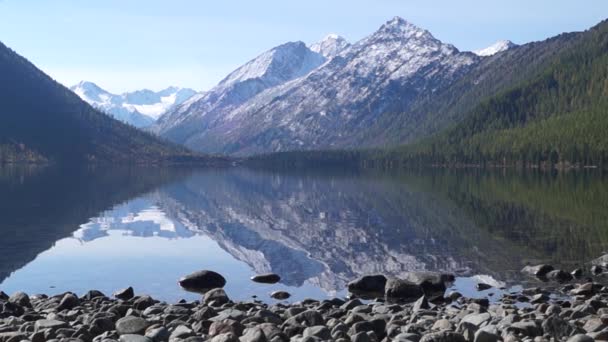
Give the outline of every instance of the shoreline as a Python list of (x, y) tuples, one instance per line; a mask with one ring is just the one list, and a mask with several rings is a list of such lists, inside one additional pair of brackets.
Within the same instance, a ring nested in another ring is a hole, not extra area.
[[(203, 294), (200, 300), (171, 303), (156, 300), (144, 294), (136, 294), (132, 288), (121, 290), (110, 296), (92, 289), (82, 296), (69, 292), (53, 296), (41, 295), (30, 296), (20, 291), (9, 296), (0, 291), (0, 342), (45, 341), (87, 342), (92, 341), (158, 341), (269, 342), (294, 341), (309, 342), (330, 340), (344, 342), (419, 341), (581, 341), (608, 340), (608, 287), (581, 277), (578, 281), (547, 265), (526, 267), (522, 272), (552, 280), (567, 281), (551, 289), (535, 287), (504, 293), (499, 299), (483, 298), (467, 298), (457, 292), (448, 292), (445, 284), (454, 280), (452, 275), (432, 272), (413, 272), (404, 279), (387, 278), (381, 275), (365, 276), (349, 283), (349, 291), (359, 298), (307, 299), (287, 304), (280, 299), (271, 304), (260, 301), (232, 301), (222, 288), (225, 283), (220, 282)], [(209, 274), (222, 276), (211, 271), (200, 271), (181, 279), (198, 276), (194, 281), (209, 281)], [(487, 285), (478, 284), (478, 291), (488, 289)], [(598, 268), (592, 268), (592, 275)]]

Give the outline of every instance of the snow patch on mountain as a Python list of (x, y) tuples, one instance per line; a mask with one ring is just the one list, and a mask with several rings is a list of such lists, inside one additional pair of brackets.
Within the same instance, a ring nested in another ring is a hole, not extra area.
[(92, 82), (83, 81), (69, 88), (81, 98), (99, 110), (103, 111), (119, 120), (137, 127), (145, 127), (154, 123), (162, 114), (196, 94), (196, 91), (187, 88), (169, 87), (157, 92), (145, 89), (121, 94), (113, 94), (105, 90)]
[(473, 51), (476, 55), (481, 56), (491, 56), (497, 54), (497, 53), (505, 51), (518, 45), (508, 40), (500, 40), (495, 43), (485, 48)]
[(320, 54), (329, 59), (333, 58), (348, 47), (350, 46), (350, 43), (344, 38), (336, 34), (329, 34), (322, 40), (313, 44), (309, 46), (310, 50), (311, 50)]

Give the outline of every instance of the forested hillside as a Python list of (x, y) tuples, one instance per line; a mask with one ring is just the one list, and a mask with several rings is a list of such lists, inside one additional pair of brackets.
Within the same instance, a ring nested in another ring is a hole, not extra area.
[(0, 163), (15, 162), (109, 162), (132, 163), (206, 163), (217, 159), (204, 157), (191, 152), (185, 148), (165, 142), (125, 124), (119, 122), (93, 108), (69, 90), (50, 78), (28, 61), (4, 45), (0, 42)]
[(539, 74), (496, 96), (484, 101), (471, 110), (460, 123), (434, 136), (388, 153), (404, 161), (440, 164), (468, 163), (477, 164), (491, 163), (496, 164), (511, 164), (519, 162), (528, 165), (554, 165), (577, 164), (581, 166), (604, 166), (608, 158), (608, 22), (603, 22), (584, 34), (578, 42), (558, 56), (555, 61), (545, 66)]

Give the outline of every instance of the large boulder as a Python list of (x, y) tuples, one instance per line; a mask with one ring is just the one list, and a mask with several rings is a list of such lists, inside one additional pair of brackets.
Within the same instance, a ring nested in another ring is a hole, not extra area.
[(385, 287), (385, 296), (389, 299), (405, 300), (409, 300), (414, 301), (421, 297), (424, 293), (421, 287), (417, 284), (402, 279), (392, 278), (387, 280)]
[(363, 276), (355, 280), (348, 283), (348, 291), (355, 294), (381, 294), (385, 292), (385, 286), (388, 279), (383, 275), (380, 274), (376, 275), (369, 275)]
[(447, 287), (448, 283), (454, 282), (455, 276), (451, 274), (442, 273), (436, 272), (408, 272), (401, 278), (409, 282), (417, 285), (421, 287), (422, 291), (428, 296), (443, 295)]
[(212, 289), (218, 288), (222, 288), (225, 286), (226, 282), (225, 278), (221, 275), (213, 271), (207, 270), (201, 270), (203, 271), (198, 271), (183, 277), (179, 281), (180, 286), (189, 291), (198, 292), (206, 292)]
[(545, 264), (539, 264), (541, 265), (529, 266), (525, 266), (522, 270), (522, 272), (536, 277), (543, 278), (550, 272), (554, 270), (553, 266)]

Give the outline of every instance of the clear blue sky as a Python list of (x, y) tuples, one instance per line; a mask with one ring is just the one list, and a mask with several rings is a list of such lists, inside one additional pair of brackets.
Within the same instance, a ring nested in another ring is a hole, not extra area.
[(300, 40), (310, 44), (330, 33), (337, 33), (354, 42), (374, 31), (384, 22), (395, 16), (400, 16), (430, 31), (438, 38), (463, 50), (471, 50), (484, 47), (499, 39), (509, 39), (519, 44), (542, 39), (564, 32), (583, 30), (608, 17), (608, 0), (519, 0), (499, 1), (477, 0), (367, 0), (308, 0), (304, 1), (276, 0), (268, 1), (188, 0), (0, 0), (0, 40), (61, 82), (70, 85), (82, 79), (92, 81), (113, 92), (144, 88), (159, 89), (169, 85), (187, 86), (202, 90), (210, 88), (232, 70), (262, 52), (284, 42)]

